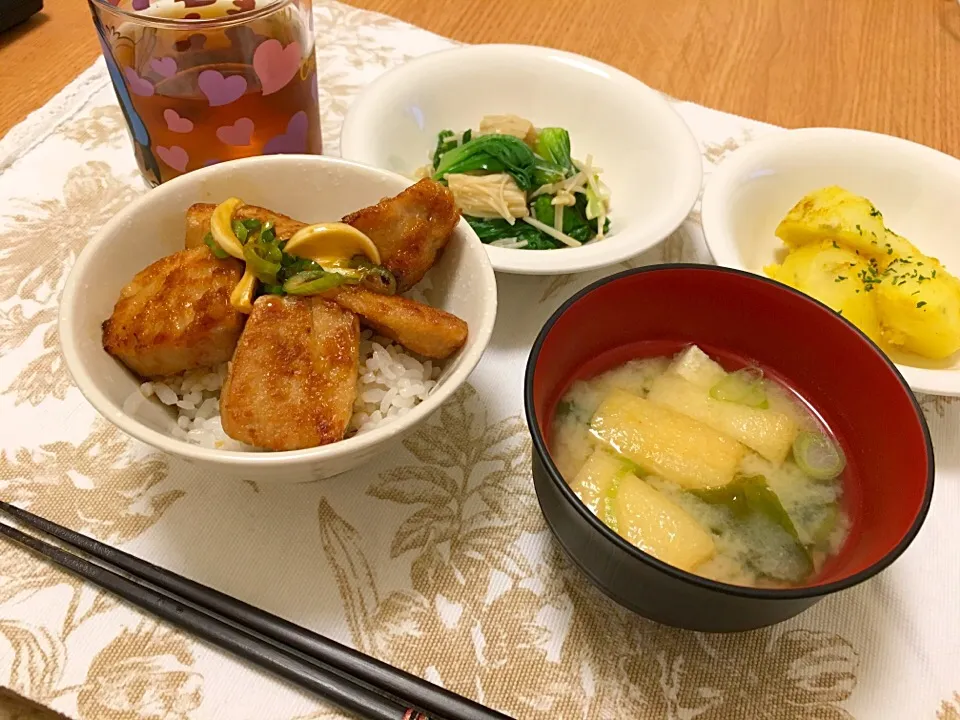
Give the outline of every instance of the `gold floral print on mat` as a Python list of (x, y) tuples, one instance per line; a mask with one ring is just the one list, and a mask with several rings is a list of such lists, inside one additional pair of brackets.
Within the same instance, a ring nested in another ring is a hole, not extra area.
[(19, 596), (21, 601), (44, 589), (68, 582), (76, 588), (80, 583), (72, 577), (59, 571), (49, 564), (39, 561), (34, 555), (5, 542), (0, 547), (0, 603), (4, 603)]
[(343, 720), (344, 716), (342, 712), (330, 709), (313, 712), (307, 715), (299, 715), (291, 719), (293, 720)]
[[(454, 690), (522, 718), (614, 717), (716, 720), (775, 717), (779, 720), (850, 720), (843, 706), (855, 687), (860, 657), (849, 642), (837, 634), (799, 629), (714, 636), (675, 630), (641, 619), (603, 596), (564, 558), (544, 528), (531, 485), (529, 445), (521, 417), (492, 421), (476, 391), (466, 385), (439, 416), (404, 444), (421, 463), (385, 471), (367, 492), (375, 497), (412, 508), (392, 539), (391, 554), (395, 559), (412, 553), (411, 590), (381, 594), (376, 567), (367, 562), (360, 534), (324, 500), (319, 507), (320, 538), (340, 589), (352, 638), (358, 647)], [(527, 532), (537, 535), (535, 554), (521, 551), (517, 541)]]
[[(696, 262), (697, 258), (686, 230), (682, 226), (660, 243), (652, 248), (636, 257), (604, 269), (603, 276), (608, 276), (629, 269), (661, 263)], [(569, 288), (584, 279), (584, 275), (574, 274), (554, 276), (546, 285), (538, 302), (543, 303), (567, 290), (567, 295), (573, 295), (575, 290)], [(583, 282), (584, 287), (589, 283)], [(591, 277), (591, 281), (597, 278)]]
[(321, 69), (319, 78), (318, 97), (321, 115), (321, 125), (324, 136), (324, 142), (328, 142), (328, 136), (333, 135), (338, 136), (337, 143), (339, 143), (339, 133), (342, 126), (344, 116), (354, 97), (359, 93), (363, 86), (352, 74), (347, 71), (331, 67)]
[(119, 106), (114, 104), (93, 108), (88, 115), (81, 115), (62, 125), (57, 132), (63, 137), (81, 144), (87, 149), (95, 149), (106, 146), (115, 147), (121, 145), (127, 137), (126, 130), (126, 124)]
[[(185, 494), (181, 491), (156, 492), (154, 488), (168, 476), (166, 458), (130, 456), (130, 442), (114, 427), (99, 419), (94, 424), (88, 437), (78, 445), (65, 442), (49, 443), (32, 452), (26, 449), (0, 453), (0, 492), (3, 498), (29, 508), (33, 512), (114, 544), (128, 541), (151, 527), (174, 502)], [(66, 586), (72, 591), (57, 627), (36, 628), (0, 620), (0, 639), (14, 647), (19, 665), (14, 665), (8, 683), (12, 689), (43, 703), (77, 691), (78, 687), (59, 687), (67, 639), (76, 629), (93, 618), (115, 608), (118, 602), (112, 596), (92, 589), (77, 578), (11, 545), (0, 546), (0, 601), (28, 601), (33, 594), (58, 586)], [(125, 715), (110, 715), (101, 709), (86, 715), (92, 718), (144, 717), (132, 710)], [(145, 701), (147, 690), (141, 691), (141, 709), (156, 706), (160, 700)], [(171, 701), (165, 703), (163, 712), (155, 717), (182, 717), (171, 712)], [(179, 671), (160, 679), (171, 684), (184, 674)], [(89, 678), (84, 688), (89, 696), (93, 691)], [(162, 695), (163, 688), (153, 688), (149, 692)], [(156, 684), (161, 681), (146, 675), (146, 679)], [(131, 647), (131, 643), (120, 644), (121, 648)]]
[(11, 620), (0, 620), (0, 646), (7, 645), (12, 651), (13, 660), (7, 685), (12, 690), (25, 696), (42, 701), (54, 696), (66, 663), (66, 650), (61, 639), (44, 628), (33, 627), (23, 623)]
[(32, 332), (43, 326), (42, 351), (28, 362), (6, 390), (15, 394), (15, 404), (26, 402), (36, 405), (49, 396), (63, 400), (71, 384), (60, 355), (56, 318), (58, 301), (67, 275), (77, 255), (95, 231), (137, 195), (133, 189), (114, 175), (106, 162), (89, 162), (71, 169), (63, 186), (63, 200), (19, 201), (27, 206), (27, 210), (12, 217), (14, 223), (0, 233), (0, 299), (16, 296), (22, 301), (33, 301), (46, 305), (40, 311), (27, 312), (22, 305), (15, 305), (0, 315), (0, 349), (6, 351), (23, 343)]
[(960, 720), (960, 692), (954, 692), (951, 701), (943, 700), (936, 716), (937, 720)]
[(35, 201), (24, 199), (16, 201), (25, 206), (25, 211), (11, 217), (14, 222), (0, 233), (0, 297), (5, 298), (18, 295), (23, 299), (30, 298), (43, 303), (58, 294), (75, 257), (94, 233), (124, 206), (137, 196), (133, 188), (115, 176), (107, 163), (92, 160), (69, 171), (63, 187), (63, 198)]
[(745, 129), (740, 139), (731, 137), (720, 143), (704, 142), (702, 150), (702, 155), (711, 165), (716, 165), (726, 158), (726, 156), (740, 148), (740, 147), (753, 139), (753, 134), (751, 130)]
[(30, 361), (16, 377), (7, 389), (15, 394), (15, 404), (26, 402), (32, 405), (37, 405), (49, 396), (62, 401), (72, 384), (63, 362), (59, 347), (59, 336), (57, 322), (55, 316), (43, 331), (41, 354)]
[(16, 305), (8, 310), (0, 310), (0, 353), (4, 353), (21, 345), (36, 327), (55, 321), (57, 317), (57, 308), (49, 308), (41, 310), (30, 315), (26, 315), (22, 305)]
[(918, 403), (925, 415), (928, 422), (932, 423), (937, 419), (943, 419), (951, 409), (955, 407), (960, 400), (958, 397), (952, 397), (918, 394), (916, 396)]
[(14, 620), (0, 620), (0, 657), (5, 643), (10, 646), (14, 659), (6, 685), (38, 702), (49, 703), (61, 697), (76, 693), (79, 686), (60, 686), (67, 655), (66, 645), (71, 634), (87, 621), (116, 607), (118, 603), (114, 597), (86, 585), (77, 577), (39, 559), (28, 551), (6, 543), (0, 549), (0, 602), (27, 602), (38, 592), (57, 586), (66, 586), (72, 591), (61, 626), (33, 627)]
[(84, 683), (76, 696), (80, 717), (86, 720), (186, 720), (202, 701), (203, 676), (192, 670), (194, 659), (188, 639), (151, 621), (143, 621), (136, 628), (124, 630), (93, 658)]
[(89, 435), (79, 446), (61, 441), (41, 445), (38, 451), (19, 449), (12, 456), (6, 451), (0, 453), (0, 490), (6, 500), (27, 507), (32, 512), (112, 544), (123, 543), (138, 536), (153, 525), (173, 503), (184, 495), (182, 490), (153, 491), (168, 476), (167, 458), (161, 454), (138, 459), (129, 457), (130, 442), (117, 428), (98, 418)]
[[(475, 596), (493, 569), (518, 580), (530, 572), (527, 560), (514, 545), (523, 532), (537, 532), (544, 527), (528, 477), (529, 442), (524, 421), (516, 416), (488, 424), (485, 409), (475, 389), (466, 384), (439, 410), (439, 421), (421, 428), (404, 441), (404, 446), (422, 465), (400, 466), (387, 471), (367, 490), (370, 495), (412, 508), (391, 542), (391, 556), (395, 558), (414, 551), (411, 578), (414, 589), (424, 597), (432, 597), (442, 584), (451, 600)], [(338, 576), (354, 636), (362, 637), (364, 646), (369, 646), (368, 618), (379, 606), (372, 572), (365, 560), (348, 551), (359, 543), (355, 530), (337, 516), (329, 505), (320, 505), (321, 540)], [(350, 590), (357, 576), (366, 578), (361, 587)], [(340, 568), (351, 565), (350, 573), (344, 576)]]
[(363, 70), (372, 66), (389, 67), (411, 57), (389, 42), (389, 36), (378, 35), (384, 31), (405, 29), (406, 24), (392, 17), (374, 14), (339, 3), (321, 2), (314, 6), (314, 32), (318, 40), (316, 50), (319, 60), (331, 54), (338, 56), (345, 55), (348, 63), (357, 70)]

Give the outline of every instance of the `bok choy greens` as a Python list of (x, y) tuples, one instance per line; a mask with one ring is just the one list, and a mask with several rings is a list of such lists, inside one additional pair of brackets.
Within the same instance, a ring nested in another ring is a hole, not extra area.
[(477, 130), (469, 129), (459, 135), (450, 129), (440, 132), (428, 166), (418, 173), (445, 183), (450, 188), (463, 215), (484, 243), (502, 248), (538, 250), (574, 247), (605, 238), (609, 231), (610, 192), (600, 179), (601, 169), (594, 166), (590, 154), (583, 162), (572, 157), (570, 135), (566, 129), (557, 127), (536, 129), (530, 121), (514, 115), (495, 115), (482, 118)]

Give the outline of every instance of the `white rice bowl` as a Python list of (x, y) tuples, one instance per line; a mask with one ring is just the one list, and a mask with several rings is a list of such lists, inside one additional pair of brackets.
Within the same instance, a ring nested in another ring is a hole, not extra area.
[[(387, 338), (376, 336), (368, 329), (361, 332), (357, 394), (352, 416), (345, 437), (361, 434), (406, 414), (429, 395), (435, 387), (442, 368), (436, 362), (421, 359)], [(171, 433), (173, 437), (207, 448), (240, 451), (260, 451), (256, 447), (231, 439), (222, 428), (219, 405), (221, 389), (228, 372), (228, 362), (215, 367), (196, 369), (158, 381), (145, 382), (125, 400), (123, 411), (133, 418), (145, 402), (157, 402), (177, 412), (177, 422)]]

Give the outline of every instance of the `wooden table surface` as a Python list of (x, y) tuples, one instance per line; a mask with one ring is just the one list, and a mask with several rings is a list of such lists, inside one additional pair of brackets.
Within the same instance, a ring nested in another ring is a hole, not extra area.
[[(464, 42), (498, 41), (546, 44), (599, 58), (678, 98), (789, 127), (820, 125), (856, 127), (906, 137), (960, 157), (960, 9), (953, 0), (526, 0), (350, 0), (355, 5), (384, 12)], [(0, 36), (0, 136), (42, 104), (96, 58), (99, 49), (84, 0), (47, 0), (47, 10), (25, 25)]]

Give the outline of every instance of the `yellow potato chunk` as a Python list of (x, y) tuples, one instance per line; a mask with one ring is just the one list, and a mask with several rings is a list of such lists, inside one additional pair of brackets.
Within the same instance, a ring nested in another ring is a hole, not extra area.
[(846, 248), (835, 246), (832, 240), (800, 247), (790, 252), (781, 265), (773, 265), (763, 268), (769, 277), (798, 290), (822, 302), (842, 315), (876, 342), (881, 338), (879, 318), (873, 295), (870, 291), (872, 282), (879, 279), (877, 267)]
[(860, 254), (886, 262), (887, 257), (918, 254), (917, 250), (909, 241), (887, 230), (881, 214), (868, 199), (854, 194), (838, 186), (830, 186), (815, 191), (802, 198), (788, 213), (776, 228), (775, 234), (791, 248), (817, 244), (826, 239), (835, 241)]
[(666, 496), (632, 474), (628, 473), (620, 479), (615, 500), (616, 531), (627, 541), (662, 561), (686, 571), (691, 571), (715, 554), (715, 546), (711, 534), (685, 510)]
[(668, 372), (657, 378), (647, 397), (650, 402), (671, 409), (696, 420), (740, 442), (775, 464), (782, 463), (790, 450), (798, 429), (795, 423), (789, 416), (772, 410), (758, 408), (711, 398), (708, 392), (679, 376)]
[(931, 359), (938, 360), (946, 358), (960, 350), (960, 296), (956, 280), (934, 259), (918, 255), (908, 258), (900, 258), (892, 262), (883, 274), (882, 281), (876, 288), (875, 293), (883, 340), (893, 347)]
[(604, 400), (591, 420), (591, 432), (615, 451), (634, 462), (646, 471), (690, 489), (699, 489), (723, 486), (732, 481), (738, 465), (746, 451), (741, 444), (703, 424), (670, 409), (659, 406), (643, 398), (615, 389)]
[(627, 464), (621, 459), (606, 450), (598, 449), (593, 452), (574, 479), (570, 484), (571, 488), (588, 508), (595, 514), (600, 514), (601, 504), (611, 493), (617, 481), (629, 471)]

